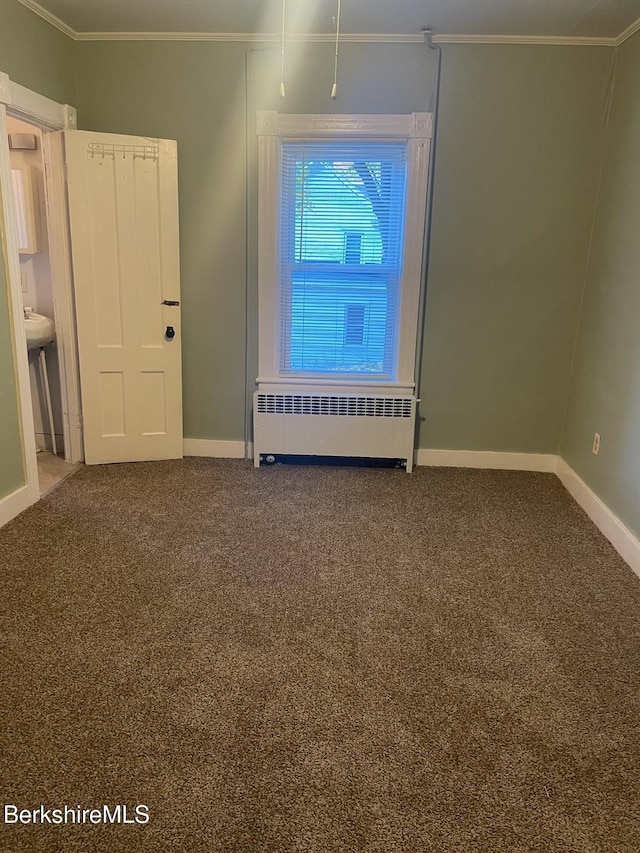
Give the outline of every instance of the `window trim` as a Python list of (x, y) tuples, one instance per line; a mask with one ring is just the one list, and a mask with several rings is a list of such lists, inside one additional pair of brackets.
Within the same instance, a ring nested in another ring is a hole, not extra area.
[[(257, 115), (258, 157), (258, 384), (261, 390), (273, 391), (284, 390), (294, 385), (300, 390), (302, 385), (310, 391), (317, 387), (338, 391), (347, 388), (357, 393), (374, 390), (411, 394), (415, 388), (415, 356), (418, 332), (417, 324), (422, 274), (422, 261), (432, 123), (431, 113), (415, 113), (403, 115), (302, 115), (282, 114), (275, 111), (259, 111)], [(398, 335), (397, 376), (395, 380), (333, 377), (293, 377), (279, 372), (279, 237), (280, 211), (280, 148), (282, 140), (313, 141), (333, 138), (372, 141), (407, 141), (407, 188), (403, 262), (398, 319), (402, 333)]]

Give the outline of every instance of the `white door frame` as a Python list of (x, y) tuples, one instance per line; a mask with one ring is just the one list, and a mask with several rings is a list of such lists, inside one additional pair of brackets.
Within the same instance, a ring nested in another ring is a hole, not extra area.
[(66, 182), (64, 145), (61, 133), (43, 133), (43, 151), (45, 170), (45, 193), (47, 201), (47, 219), (49, 243), (49, 258), (54, 306), (54, 317), (62, 402), (62, 412), (65, 458), (68, 463), (84, 462), (83, 428), (75, 305)]
[[(14, 355), (16, 362), (22, 437), (29, 503), (39, 501), (39, 486), (27, 348), (24, 341), (22, 295), (15, 208), (11, 185), (10, 160), (6, 119), (8, 115), (27, 121), (43, 130), (45, 163), (49, 166), (46, 182), (51, 271), (54, 300), (54, 318), (59, 347), (61, 388), (63, 400), (65, 443), (71, 445), (66, 457), (73, 461), (82, 461), (82, 444), (80, 432), (69, 424), (69, 413), (80, 413), (80, 397), (77, 382), (77, 342), (75, 332), (72, 283), (70, 271), (68, 244), (66, 240), (67, 214), (64, 205), (51, 206), (50, 193), (54, 183), (64, 182), (61, 146), (50, 145), (45, 132), (76, 128), (77, 119), (76, 108), (60, 104), (11, 81), (7, 74), (0, 72), (0, 201), (7, 255), (6, 262)], [(59, 198), (65, 198), (64, 194), (58, 193)]]

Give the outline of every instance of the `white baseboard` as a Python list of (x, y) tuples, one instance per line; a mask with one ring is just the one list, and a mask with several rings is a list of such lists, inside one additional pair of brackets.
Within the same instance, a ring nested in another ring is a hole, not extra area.
[(243, 441), (231, 441), (196, 439), (184, 439), (183, 446), (183, 451), (185, 456), (207, 457), (214, 458), (245, 458), (245, 445)]
[(424, 466), (464, 467), (469, 468), (511, 470), (543, 472), (555, 472), (557, 456), (553, 454), (538, 454), (503, 452), (427, 449), (418, 449), (416, 465)]
[[(551, 454), (526, 454), (502, 452), (418, 449), (416, 465), (545, 472), (555, 473), (572, 496), (636, 574), (640, 577), (640, 541), (586, 484), (578, 475), (561, 457)], [(184, 455), (217, 458), (245, 458), (245, 444), (241, 441), (231, 441), (184, 439)], [(0, 500), (0, 527), (7, 523), (36, 501), (27, 484)], [(252, 457), (253, 448), (251, 442), (247, 447), (248, 458)]]
[[(531, 454), (504, 452), (447, 450), (418, 449), (416, 453), (416, 465), (458, 467), (549, 472), (555, 471), (557, 457), (552, 454)], [(245, 458), (245, 442), (198, 439), (184, 439), (184, 455), (215, 458)], [(250, 442), (247, 446), (247, 458), (252, 459), (253, 447)]]
[[(640, 541), (584, 482), (562, 458), (554, 454), (538, 454), (503, 452), (428, 449), (417, 449), (416, 454), (416, 464), (420, 466), (435, 466), (556, 473), (564, 486), (636, 574), (640, 575)], [(184, 456), (245, 458), (245, 444), (240, 441), (229, 441), (184, 439)], [(248, 458), (252, 458), (252, 445), (248, 444)], [(2, 523), (2, 502), (0, 502), (0, 523)]]
[(551, 454), (528, 454), (474, 451), (418, 449), (417, 454), (417, 465), (458, 467), (546, 472), (555, 473), (572, 496), (636, 574), (640, 577), (640, 541), (586, 484), (578, 475), (561, 457)]
[(640, 541), (604, 503), (595, 493), (562, 458), (558, 457), (556, 469), (556, 474), (572, 496), (636, 574), (640, 577)]
[(38, 498), (34, 498), (31, 490), (27, 484), (1, 499), (0, 500), (0, 527), (6, 524), (34, 503)]

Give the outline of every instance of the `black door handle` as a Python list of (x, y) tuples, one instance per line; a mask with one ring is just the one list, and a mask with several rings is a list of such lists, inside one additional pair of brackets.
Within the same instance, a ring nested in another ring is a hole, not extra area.
[(167, 326), (166, 330), (165, 335), (168, 340), (172, 340), (175, 336), (175, 331), (174, 327), (170, 326)]
[(164, 300), (163, 299), (162, 304), (168, 306), (179, 306), (179, 301), (173, 300)]

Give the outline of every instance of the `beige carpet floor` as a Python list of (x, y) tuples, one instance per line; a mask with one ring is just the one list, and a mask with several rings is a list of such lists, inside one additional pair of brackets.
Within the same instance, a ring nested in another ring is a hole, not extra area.
[(67, 477), (79, 469), (80, 464), (68, 463), (62, 458), (47, 451), (42, 451), (37, 454), (38, 477), (39, 483), (39, 492), (41, 497), (48, 493)]
[(2, 803), (26, 808), (149, 806), (147, 825), (0, 825), (0, 850), (45, 853), (422, 853), (639, 853), (640, 840), (640, 583), (552, 475), (422, 468), (411, 476), (392, 470), (280, 466), (256, 471), (245, 461), (190, 460), (85, 468), (0, 532), (0, 607), (2, 611)]

